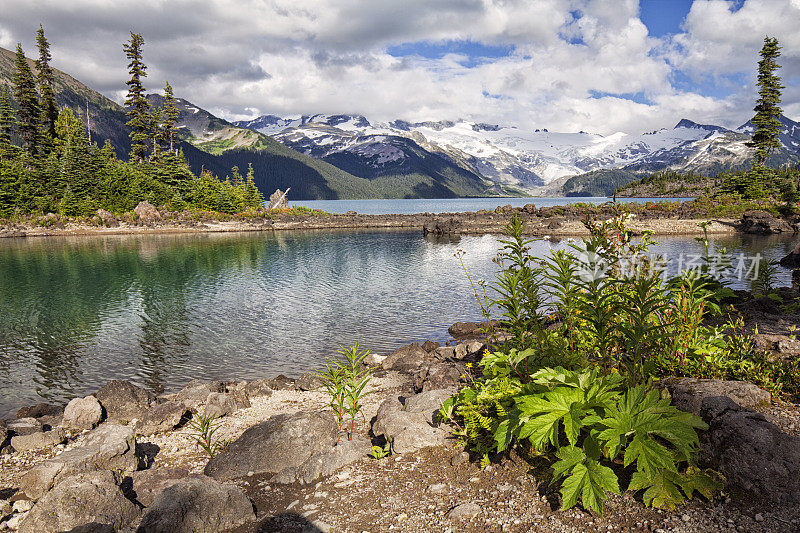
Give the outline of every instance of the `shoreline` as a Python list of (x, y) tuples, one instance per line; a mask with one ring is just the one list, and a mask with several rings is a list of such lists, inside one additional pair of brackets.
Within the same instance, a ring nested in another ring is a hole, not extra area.
[[(279, 215), (273, 219), (259, 218), (226, 221), (214, 220), (193, 221), (181, 220), (166, 220), (158, 222), (138, 223), (119, 222), (112, 227), (65, 221), (46, 227), (23, 224), (0, 226), (0, 238), (26, 238), (60, 236), (141, 235), (254, 232), (273, 232), (307, 230), (326, 230), (395, 229), (418, 230), (434, 236), (500, 234), (514, 215), (521, 216), (526, 225), (526, 234), (531, 236), (580, 237), (589, 235), (581, 221), (584, 215), (582, 210), (577, 209), (561, 214), (528, 213), (519, 208), (501, 212), (478, 212), (435, 214), (362, 215), (358, 214), (327, 215)], [(701, 235), (703, 231), (698, 224), (712, 219), (712, 224), (707, 228), (708, 234), (731, 234), (740, 232), (741, 219), (726, 217), (683, 217), (661, 213), (637, 214), (629, 226), (635, 234), (650, 231), (655, 235)], [(599, 219), (610, 218), (610, 213), (591, 213)]]

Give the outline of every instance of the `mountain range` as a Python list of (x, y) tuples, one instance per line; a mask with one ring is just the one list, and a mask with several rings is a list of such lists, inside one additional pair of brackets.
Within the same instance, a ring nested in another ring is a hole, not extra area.
[[(377, 122), (360, 115), (309, 115), (290, 117), (265, 115), (249, 121), (229, 122), (179, 97), (179, 139), (188, 163), (196, 173), (205, 168), (224, 178), (235, 165), (243, 172), (252, 164), (256, 183), (265, 195), (279, 189), (291, 188), (289, 199), (386, 198), (438, 198), (509, 195), (609, 195), (618, 187), (652, 172), (662, 170), (690, 171), (710, 175), (719, 171), (746, 167), (752, 159), (752, 150), (745, 146), (754, 127), (749, 122), (733, 130), (683, 119), (675, 127), (636, 135), (619, 132), (606, 136), (585, 132), (561, 133), (542, 128), (525, 129), (507, 125), (470, 122), (464, 120), (411, 122), (400, 120)], [(65, 73), (55, 69), (57, 104), (69, 106), (84, 122), (88, 113), (93, 141), (101, 144), (108, 140), (120, 157), (127, 157), (130, 148), (124, 108)], [(770, 157), (770, 165), (800, 164), (800, 124), (782, 116), (781, 148)], [(0, 86), (12, 86), (14, 52), (0, 48)], [(151, 93), (148, 98), (153, 107), (163, 106), (163, 96)]]
[[(551, 132), (547, 128), (523, 129), (517, 127), (464, 121), (410, 122), (398, 120), (380, 123), (359, 115), (313, 115), (287, 118), (266, 114), (253, 120), (236, 122), (240, 126), (266, 134), (294, 149), (329, 162), (354, 174), (366, 177), (388, 166), (399, 165), (407, 160), (405, 146), (410, 140), (417, 146), (448, 159), (454, 164), (490, 180), (500, 187), (521, 190), (531, 194), (608, 194), (620, 185), (637, 179), (643, 174), (662, 170), (689, 171), (704, 174), (745, 167), (752, 161), (752, 150), (746, 146), (753, 129), (750, 121), (734, 130), (714, 125), (699, 124), (687, 119), (680, 120), (675, 127), (636, 135), (619, 132), (606, 136), (584, 132), (572, 133)], [(782, 116), (783, 131), (780, 137), (783, 146), (772, 155), (769, 163), (775, 166), (800, 163), (800, 124)]]

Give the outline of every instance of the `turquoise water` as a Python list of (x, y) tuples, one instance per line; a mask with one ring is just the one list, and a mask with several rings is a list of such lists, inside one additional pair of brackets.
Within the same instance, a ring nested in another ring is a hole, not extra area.
[[(0, 417), (23, 405), (45, 401), (60, 402), (95, 391), (110, 379), (127, 379), (157, 392), (176, 390), (191, 379), (250, 379), (284, 374), (294, 376), (317, 366), (340, 345), (358, 343), (380, 354), (413, 341), (448, 340), (447, 327), (457, 321), (480, 319), (479, 311), (455, 252), (465, 250), (464, 261), (473, 278), (491, 280), (495, 266), (492, 262), (500, 246), (495, 236), (466, 236), (450, 243), (424, 239), (418, 231), (320, 231), (267, 233), (109, 236), (0, 239)], [(716, 246), (778, 258), (791, 250), (793, 239), (731, 237), (714, 241)], [(657, 250), (673, 257), (700, 252), (700, 244), (690, 237), (664, 238)], [(531, 245), (532, 254), (542, 256), (551, 247), (567, 244), (538, 241)]]
[[(499, 206), (511, 205), (515, 207), (521, 207), (527, 204), (533, 204), (537, 207), (549, 207), (574, 203), (602, 204), (612, 199), (603, 197), (554, 197), (552, 198), (471, 198), (449, 199), (396, 199), (350, 200), (322, 200), (292, 201), (289, 205), (300, 205), (315, 209), (320, 209), (327, 212), (339, 214), (354, 211), (361, 214), (405, 214), (430, 213), (446, 213), (476, 211), (481, 209), (492, 210)], [(621, 203), (638, 202), (682, 201), (686, 198), (635, 198), (631, 199), (617, 199)]]

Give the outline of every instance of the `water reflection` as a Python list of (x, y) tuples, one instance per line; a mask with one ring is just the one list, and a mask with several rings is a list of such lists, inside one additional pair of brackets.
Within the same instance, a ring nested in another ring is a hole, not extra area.
[[(249, 379), (282, 373), (297, 374), (313, 367), (340, 344), (358, 343), (382, 353), (414, 340), (447, 340), (446, 328), (455, 321), (480, 319), (468, 282), (453, 255), (458, 248), (467, 251), (463, 259), (473, 278), (492, 279), (499, 243), (494, 236), (466, 236), (459, 239), (425, 239), (416, 231), (366, 231), (362, 232), (324, 232), (76, 237), (0, 241), (0, 416), (17, 407), (45, 399), (59, 402), (93, 391), (112, 378), (128, 379), (157, 392), (173, 390), (192, 379)], [(713, 241), (715, 246), (778, 258), (792, 249), (792, 239), (733, 236)], [(662, 238), (657, 251), (671, 255), (699, 253), (702, 247), (690, 237)], [(533, 254), (543, 255), (549, 247), (567, 244), (538, 241), (531, 245)]]

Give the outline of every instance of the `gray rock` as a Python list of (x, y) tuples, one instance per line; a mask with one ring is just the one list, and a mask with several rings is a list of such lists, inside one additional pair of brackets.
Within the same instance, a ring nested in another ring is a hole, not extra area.
[(323, 386), (323, 381), (317, 373), (313, 372), (308, 372), (301, 375), (297, 380), (295, 384), (298, 389), (302, 391), (308, 391), (317, 389)]
[(192, 381), (176, 395), (174, 401), (184, 403), (191, 411), (196, 411), (201, 405), (205, 403), (211, 393), (225, 393), (225, 384), (219, 381), (211, 382)]
[(680, 378), (666, 378), (660, 381), (660, 386), (664, 387), (669, 391), (673, 404), (680, 409), (694, 413), (699, 415), (704, 398), (719, 396), (726, 396), (742, 407), (750, 408), (770, 403), (771, 399), (770, 393), (747, 381), (729, 381), (714, 379)]
[(206, 401), (201, 410), (206, 417), (210, 415), (218, 418), (232, 414), (238, 410), (237, 402), (229, 395), (225, 393), (218, 393), (214, 392), (209, 394)]
[(41, 403), (21, 408), (16, 413), (17, 418), (34, 418), (38, 419), (44, 417), (58, 417), (63, 415), (64, 409), (63, 407), (46, 403)]
[(421, 347), (427, 352), (432, 352), (436, 350), (436, 349), (440, 347), (440, 343), (428, 340), (423, 343)]
[(248, 429), (226, 449), (209, 461), (204, 470), (205, 474), (218, 480), (227, 480), (243, 476), (249, 472), (260, 473), (277, 473), (288, 466), (299, 466), (315, 453), (329, 448), (335, 444), (338, 430), (333, 413), (325, 411), (275, 415), (266, 421)]
[(449, 346), (443, 346), (435, 349), (434, 354), (437, 358), (443, 360), (447, 359), (451, 359), (455, 357), (455, 347)]
[(413, 383), (415, 390), (420, 390), (424, 392), (441, 389), (451, 389), (457, 387), (466, 371), (465, 365), (459, 363), (439, 362), (423, 368), (414, 377)]
[(116, 529), (121, 529), (135, 520), (139, 514), (137, 507), (124, 496), (117, 483), (117, 478), (111, 472), (100, 471), (87, 474), (81, 474), (64, 478), (48, 493), (42, 497), (22, 521), (19, 528), (20, 533), (34, 533), (64, 531), (93, 522), (110, 525)]
[(440, 446), (445, 444), (446, 433), (440, 429), (434, 427), (428, 422), (425, 414), (420, 412), (412, 412), (391, 410), (376, 418), (376, 422), (373, 425), (373, 432), (376, 436), (383, 435), (392, 445), (392, 452), (399, 454), (414, 452), (426, 447)]
[(102, 419), (103, 412), (100, 404), (96, 397), (90, 395), (84, 398), (76, 398), (70, 401), (65, 408), (62, 423), (63, 426), (70, 429), (80, 430), (91, 429), (95, 427)]
[(26, 513), (33, 508), (34, 504), (31, 500), (24, 499), (18, 500), (14, 502), (13, 507), (13, 512), (18, 513)]
[(275, 482), (288, 483), (298, 481), (302, 484), (309, 484), (321, 478), (329, 476), (341, 468), (362, 458), (366, 457), (371, 448), (371, 442), (355, 435), (352, 441), (343, 437), (338, 444), (326, 450), (315, 453), (298, 467), (289, 467), (286, 472), (282, 471), (269, 481)]
[(118, 227), (119, 223), (117, 219), (109, 212), (103, 209), (97, 209), (96, 214), (105, 227)]
[(251, 407), (251, 403), (245, 389), (247, 384), (246, 382), (242, 382), (238, 383), (230, 384), (226, 387), (227, 394), (235, 401), (237, 409), (243, 409)]
[(470, 520), (480, 514), (482, 509), (478, 504), (471, 502), (459, 504), (448, 512), (447, 517), (452, 520)]
[(371, 353), (365, 357), (364, 362), (366, 365), (371, 367), (376, 366), (380, 366), (386, 358), (387, 356)]
[(728, 397), (709, 397), (702, 400), (701, 415), (710, 427), (701, 437), (701, 461), (725, 475), (726, 489), (748, 501), (756, 499), (780, 505), (800, 505), (800, 438), (784, 433), (761, 414), (741, 406)]
[(0, 521), (1, 521), (8, 517), (12, 515), (13, 511), (13, 505), (6, 500), (0, 500)]
[(147, 201), (142, 201), (134, 208), (133, 213), (138, 217), (138, 221), (142, 223), (149, 223), (161, 221), (162, 217), (158, 209)]
[(149, 506), (136, 533), (215, 533), (236, 528), (256, 520), (252, 504), (245, 494), (236, 486), (219, 483), (210, 479), (188, 479), (172, 485), (164, 490)]
[(431, 355), (423, 349), (417, 342), (400, 348), (396, 350), (385, 359), (381, 364), (382, 368), (386, 370), (395, 370), (403, 372), (410, 372), (419, 369), (425, 362), (431, 358)]
[(287, 196), (288, 191), (282, 191), (278, 189), (273, 193), (269, 197), (268, 209), (271, 210), (288, 209), (289, 206)]
[[(485, 323), (475, 322), (457, 322), (448, 328), (448, 333), (454, 338), (458, 340), (469, 339), (477, 339), (485, 337), (483, 330), (485, 329), (486, 325)], [(496, 327), (499, 327), (499, 323), (495, 322)]]
[(485, 343), (477, 340), (466, 341), (467, 350), (470, 355), (480, 354), (486, 347)]
[(32, 450), (46, 449), (65, 442), (67, 437), (63, 429), (56, 428), (50, 431), (35, 433), (29, 435), (19, 436), (15, 436), (11, 438), (11, 444), (15, 451), (20, 452)]
[(247, 382), (244, 388), (245, 394), (250, 398), (266, 396), (268, 397), (272, 395), (273, 391), (272, 385), (272, 380), (262, 379)]
[(787, 355), (800, 355), (800, 340), (779, 340), (776, 344), (777, 351), (782, 354)]
[(167, 432), (179, 425), (188, 417), (189, 411), (185, 404), (171, 401), (154, 405), (144, 412), (141, 419), (137, 421), (136, 430), (137, 435), (150, 435)]
[[(149, 507), (158, 495), (167, 488), (189, 477), (188, 469), (184, 468), (152, 468), (134, 472), (130, 477), (130, 489), (127, 496), (137, 502), (144, 507)], [(211, 479), (204, 476), (192, 476), (196, 478)]]
[(29, 498), (37, 500), (61, 480), (73, 475), (101, 470), (108, 470), (123, 474), (130, 474), (138, 468), (138, 460), (135, 454), (136, 442), (133, 428), (108, 424), (94, 430), (87, 437), (83, 446), (65, 451), (59, 455), (41, 462), (23, 475), (20, 482), (20, 488)]
[(742, 217), (738, 229), (745, 233), (766, 235), (780, 233), (793, 233), (793, 228), (788, 222), (781, 218), (777, 218), (772, 214), (762, 210), (747, 211)]
[(407, 398), (404, 405), (404, 410), (408, 412), (419, 413), (423, 413), (426, 420), (433, 424), (437, 423), (436, 415), (443, 402), (458, 392), (454, 389), (439, 389), (418, 394)]
[(6, 430), (14, 434), (14, 435), (25, 436), (37, 433), (42, 432), (43, 428), (41, 422), (34, 418), (28, 417), (24, 418), (20, 418), (6, 423)]
[(460, 343), (455, 346), (454, 353), (454, 358), (457, 360), (462, 360), (468, 356), (469, 352), (468, 347), (466, 343)]
[(114, 423), (126, 424), (135, 418), (140, 419), (156, 400), (150, 392), (127, 381), (121, 380), (111, 380), (94, 395), (105, 410), (107, 421)]

